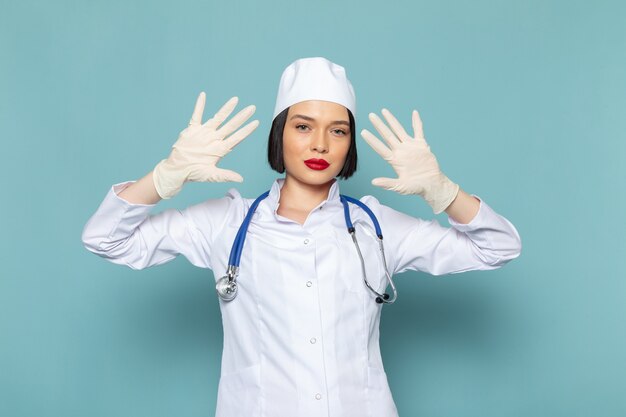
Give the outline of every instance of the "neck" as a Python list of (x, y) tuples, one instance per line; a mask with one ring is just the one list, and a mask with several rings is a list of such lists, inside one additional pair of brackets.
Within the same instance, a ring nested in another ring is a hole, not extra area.
[(303, 182), (287, 174), (283, 185), (280, 192), (280, 207), (304, 211), (310, 211), (322, 202), (328, 198), (330, 188), (336, 180), (335, 178), (323, 184), (313, 184)]

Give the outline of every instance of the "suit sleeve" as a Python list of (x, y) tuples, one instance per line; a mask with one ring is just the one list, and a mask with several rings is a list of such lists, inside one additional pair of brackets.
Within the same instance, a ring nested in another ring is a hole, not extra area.
[(82, 242), (86, 249), (113, 263), (123, 265), (138, 270), (168, 262), (182, 254), (195, 266), (211, 269), (211, 256), (214, 237), (223, 225), (234, 200), (228, 195), (222, 198), (208, 200), (181, 210), (171, 208), (150, 216), (150, 211), (156, 204), (148, 205), (131, 203), (116, 195), (135, 181), (130, 181), (113, 185), (96, 211), (87, 222), (82, 231)]
[(373, 196), (365, 196), (362, 201), (371, 206), (379, 217), (383, 235), (383, 242), (390, 269), (395, 274), (411, 270), (422, 271), (434, 275), (452, 274), (475, 270), (490, 270), (498, 268), (521, 255), (521, 239), (519, 233), (510, 221), (497, 213), (478, 196), (472, 195), (480, 200), (479, 211), (469, 224), (458, 223), (448, 216), (448, 221), (452, 227), (441, 226), (437, 220), (426, 220), (410, 216), (382, 204)]

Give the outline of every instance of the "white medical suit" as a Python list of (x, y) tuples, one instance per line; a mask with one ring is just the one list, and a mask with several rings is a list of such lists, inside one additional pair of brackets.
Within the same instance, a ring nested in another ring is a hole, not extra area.
[[(338, 181), (331, 186), (328, 197), (312, 210), (303, 225), (276, 214), (284, 178), (276, 178), (268, 196), (258, 206), (247, 231), (238, 278), (238, 295), (230, 302), (219, 299), (224, 333), (224, 338), (216, 417), (394, 417), (398, 415), (383, 366), (379, 346), (379, 323), (382, 305), (375, 302), (375, 296), (365, 285), (359, 258), (345, 222)], [(230, 251), (237, 232), (254, 198), (243, 198), (235, 188), (230, 188), (224, 197), (205, 201), (181, 210), (167, 209), (157, 214), (148, 215), (154, 205), (131, 204), (116, 195), (134, 180), (113, 185), (97, 210), (85, 225), (82, 237), (85, 248), (114, 263), (140, 269), (165, 263), (182, 254), (195, 266), (212, 270), (216, 280), (225, 275)], [(437, 275), (498, 268), (521, 254), (521, 239), (515, 227), (481, 200), (479, 211), (469, 224), (461, 224), (448, 217), (451, 228), (441, 227), (436, 220), (425, 220), (404, 214), (380, 203), (374, 196), (367, 195), (359, 199), (377, 215), (383, 234), (386, 259), (391, 275), (411, 270)], [(386, 278), (371, 218), (359, 207), (350, 203), (350, 212), (364, 260), (369, 284), (382, 293)]]

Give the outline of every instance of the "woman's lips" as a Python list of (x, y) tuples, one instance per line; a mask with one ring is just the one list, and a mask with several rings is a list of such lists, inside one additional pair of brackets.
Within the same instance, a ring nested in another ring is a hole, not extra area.
[(305, 161), (303, 162), (310, 168), (316, 170), (322, 170), (326, 169), (329, 165), (329, 163), (323, 159), (317, 159), (313, 158)]

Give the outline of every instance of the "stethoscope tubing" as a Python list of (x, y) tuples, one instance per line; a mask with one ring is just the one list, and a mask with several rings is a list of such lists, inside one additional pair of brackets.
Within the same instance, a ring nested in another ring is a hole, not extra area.
[[(376, 217), (369, 207), (360, 201), (346, 195), (340, 194), (340, 200), (343, 205), (346, 225), (354, 243), (360, 259), (364, 280), (366, 285), (371, 291), (377, 295), (376, 302), (380, 304), (385, 303), (390, 304), (396, 301), (397, 295), (397, 291), (387, 267), (382, 240), (383, 236), (379, 223)], [(350, 217), (348, 202), (352, 203), (357, 205), (365, 211), (373, 222), (378, 240), (386, 276), (387, 279), (392, 288), (394, 296), (390, 301), (388, 293), (381, 294), (369, 284), (366, 276), (364, 260), (355, 234), (355, 228)], [(229, 263), (226, 275), (219, 279), (215, 287), (219, 297), (226, 301), (234, 299), (237, 293), (237, 289), (236, 276), (238, 275), (239, 265), (247, 231), (253, 215), (260, 202), (268, 196), (270, 191), (268, 190), (255, 199), (244, 219), (238, 231), (232, 246), (229, 258)]]

